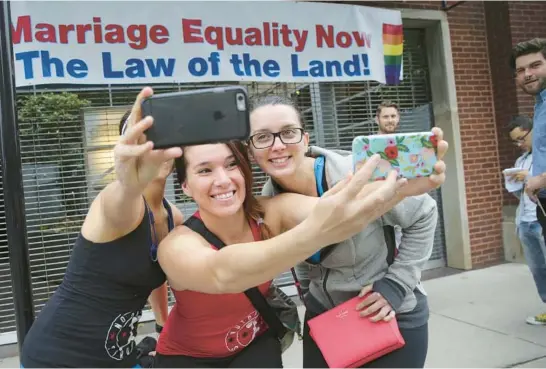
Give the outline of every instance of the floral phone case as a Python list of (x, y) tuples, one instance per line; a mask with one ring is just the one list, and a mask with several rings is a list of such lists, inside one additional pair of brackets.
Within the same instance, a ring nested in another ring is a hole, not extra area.
[(353, 162), (355, 171), (362, 165), (374, 154), (380, 154), (381, 160), (373, 174), (371, 180), (377, 180), (384, 179), (391, 170), (396, 170), (399, 177), (404, 177), (409, 179), (430, 176), (433, 172), (433, 167), (437, 160), (437, 137), (430, 132), (420, 132), (418, 133), (410, 133), (364, 136), (359, 136), (354, 138), (352, 146)]

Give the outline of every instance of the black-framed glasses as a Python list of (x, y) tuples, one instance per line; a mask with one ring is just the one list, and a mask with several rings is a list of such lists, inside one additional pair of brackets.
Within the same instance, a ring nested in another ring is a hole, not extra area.
[(515, 145), (519, 145), (523, 143), (526, 137), (530, 134), (532, 130), (530, 130), (522, 136), (517, 138), (516, 140), (512, 140), (512, 143)]
[(268, 132), (260, 132), (250, 136), (249, 140), (256, 149), (263, 149), (268, 148), (273, 146), (276, 138), (279, 138), (283, 144), (297, 144), (301, 142), (303, 137), (304, 129), (300, 128), (288, 128), (276, 133)]

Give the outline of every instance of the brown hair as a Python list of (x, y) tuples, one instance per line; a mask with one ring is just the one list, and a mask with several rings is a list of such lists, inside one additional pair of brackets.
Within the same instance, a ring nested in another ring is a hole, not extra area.
[[(246, 145), (239, 141), (231, 141), (225, 143), (233, 154), (236, 162), (243, 176), (245, 183), (245, 199), (243, 203), (243, 208), (247, 219), (251, 219), (257, 222), (261, 233), (262, 239), (266, 239), (271, 238), (272, 234), (269, 228), (264, 222), (265, 211), (252, 192), (253, 188), (253, 175)], [(175, 159), (175, 163), (177, 179), (181, 186), (187, 178), (187, 162), (184, 154), (180, 157)]]
[(272, 106), (279, 105), (283, 105), (288, 106), (292, 108), (296, 111), (301, 126), (305, 131), (305, 124), (300, 111), (294, 102), (290, 99), (286, 97), (277, 95), (269, 95), (257, 98), (252, 101), (250, 113), (261, 107), (272, 105)]
[(376, 116), (379, 117), (382, 111), (382, 109), (387, 108), (395, 108), (398, 113), (399, 113), (399, 109), (398, 105), (394, 102), (390, 100), (384, 100), (386, 101), (382, 101), (378, 106), (376, 112)]
[(123, 129), (127, 120), (129, 117), (131, 113), (131, 109), (130, 109), (126, 111), (120, 120), (119, 125), (119, 134), (122, 135)]
[(516, 67), (516, 61), (518, 57), (530, 54), (541, 53), (546, 60), (546, 38), (535, 38), (530, 40), (521, 42), (517, 44), (513, 47), (510, 60), (510, 64), (511, 68), (515, 71)]

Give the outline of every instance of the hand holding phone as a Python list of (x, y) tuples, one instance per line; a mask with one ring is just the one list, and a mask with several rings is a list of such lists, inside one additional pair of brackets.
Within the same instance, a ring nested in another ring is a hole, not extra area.
[(142, 102), (142, 116), (153, 116), (154, 123), (145, 133), (148, 140), (152, 141), (156, 149), (163, 148), (210, 143), (226, 142), (232, 140), (247, 140), (250, 133), (250, 123), (248, 107), (248, 99), (246, 89), (240, 86), (221, 87), (153, 95)]
[(422, 177), (430, 177), (434, 172), (434, 167), (438, 160), (437, 154), (438, 138), (431, 132), (421, 132), (417, 133), (410, 133), (364, 136), (355, 137), (352, 144), (353, 162), (355, 170), (365, 163), (373, 154), (379, 154), (382, 159), (372, 175), (372, 180), (380, 180), (386, 178), (389, 172), (393, 170), (397, 171), (399, 177), (410, 179)]

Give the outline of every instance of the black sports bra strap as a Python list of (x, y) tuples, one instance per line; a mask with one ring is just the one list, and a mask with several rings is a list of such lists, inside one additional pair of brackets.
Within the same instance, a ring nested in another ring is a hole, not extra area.
[(174, 228), (174, 219), (171, 206), (167, 200), (168, 199), (163, 198), (163, 204), (168, 214), (168, 226), (169, 232), (173, 230)]

